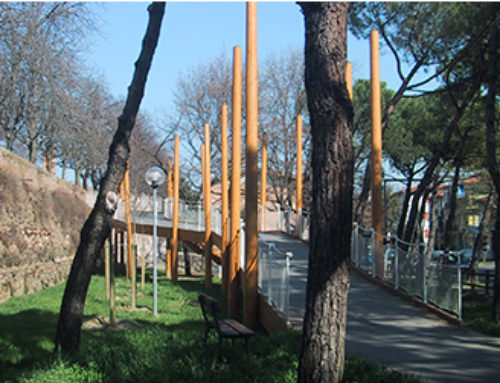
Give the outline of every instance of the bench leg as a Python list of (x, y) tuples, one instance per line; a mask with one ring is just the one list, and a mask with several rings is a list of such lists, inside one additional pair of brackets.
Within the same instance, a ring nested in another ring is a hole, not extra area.
[(211, 367), (212, 370), (215, 369), (216, 366), (218, 361), (218, 357), (219, 355), (222, 338), (219, 335), (219, 338), (214, 355)]

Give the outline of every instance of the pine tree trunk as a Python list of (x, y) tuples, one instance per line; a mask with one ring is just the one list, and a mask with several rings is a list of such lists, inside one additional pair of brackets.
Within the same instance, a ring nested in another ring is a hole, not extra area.
[(348, 3), (305, 3), (300, 3), (304, 13), (306, 32), (305, 57), (305, 80), (311, 124), (312, 142), (313, 195), (311, 219), (310, 249), (306, 304), (298, 378), (299, 382), (342, 382), (344, 372), (344, 349), (349, 283), (350, 242), (352, 225), (353, 159), (351, 127), (354, 112), (345, 85), (346, 50)]
[(129, 156), (129, 140), (144, 91), (147, 76), (150, 68), (153, 55), (156, 48), (165, 7), (165, 3), (154, 3), (148, 7), (150, 17), (146, 33), (143, 40), (141, 53), (136, 63), (133, 79), (128, 91), (126, 104), (121, 115), (118, 119), (118, 129), (114, 136), (110, 147), (107, 171), (102, 181), (99, 193), (93, 210), (83, 227), (79, 245), (74, 259), (66, 286), (61, 307), (55, 340), (56, 350), (60, 349), (65, 352), (77, 350), (80, 342), (80, 335), (84, 306), (92, 271), (96, 260), (99, 256), (105, 241), (110, 235), (112, 218), (114, 211), (105, 200), (113, 194), (118, 195), (120, 184), (124, 176), (127, 160)]

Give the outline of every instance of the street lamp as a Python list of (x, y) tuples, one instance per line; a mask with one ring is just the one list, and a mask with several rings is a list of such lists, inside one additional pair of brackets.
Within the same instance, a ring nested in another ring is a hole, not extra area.
[(146, 171), (145, 178), (147, 184), (153, 188), (153, 213), (154, 217), (153, 224), (153, 304), (154, 316), (158, 315), (157, 302), (157, 187), (163, 184), (165, 180), (165, 174), (163, 170), (157, 166), (153, 166)]

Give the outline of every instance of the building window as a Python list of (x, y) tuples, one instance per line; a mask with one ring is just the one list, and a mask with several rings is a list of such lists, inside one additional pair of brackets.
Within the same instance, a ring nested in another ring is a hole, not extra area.
[(468, 215), (468, 226), (479, 226), (479, 215)]

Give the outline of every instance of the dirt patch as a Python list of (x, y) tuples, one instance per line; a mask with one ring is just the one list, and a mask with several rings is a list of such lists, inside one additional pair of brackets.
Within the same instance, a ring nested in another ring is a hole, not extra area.
[(123, 319), (117, 320), (115, 324), (111, 325), (109, 318), (104, 318), (97, 316), (92, 316), (90, 317), (85, 317), (82, 325), (82, 329), (93, 330), (115, 331), (124, 330), (136, 330), (144, 327), (144, 325), (138, 323), (130, 320)]

